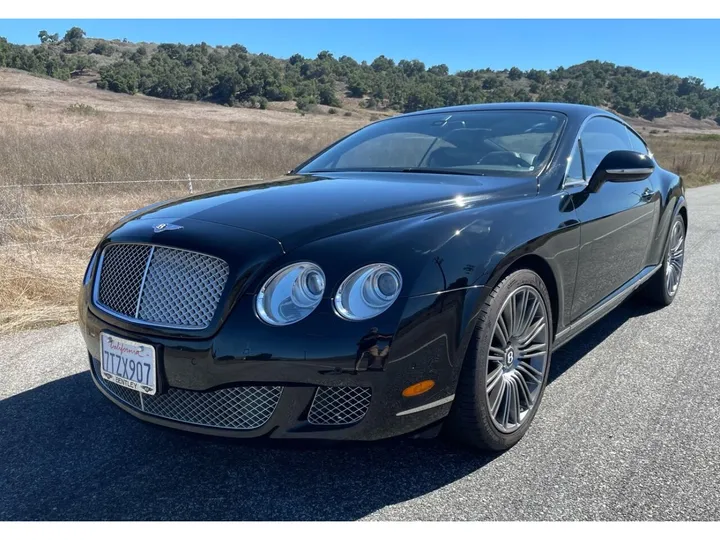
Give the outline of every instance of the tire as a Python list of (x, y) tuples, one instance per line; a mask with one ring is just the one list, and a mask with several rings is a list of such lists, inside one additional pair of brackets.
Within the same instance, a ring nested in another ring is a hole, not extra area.
[[(551, 305), (547, 288), (541, 277), (529, 269), (521, 269), (509, 274), (490, 293), (481, 309), (463, 364), (452, 409), (445, 425), (448, 434), (454, 439), (485, 451), (504, 451), (516, 444), (526, 433), (539, 407), (547, 381), (551, 359), (553, 326)], [(517, 331), (513, 332), (507, 316), (511, 310), (518, 311), (523, 305), (523, 296), (528, 297), (523, 316), (518, 317)], [(527, 345), (523, 341), (539, 328), (539, 333)], [(511, 335), (501, 358), (503, 336)], [(518, 405), (510, 407), (506, 417), (503, 407), (511, 403)], [(532, 317), (531, 314), (536, 301), (537, 311)], [(525, 381), (524, 389), (518, 377)], [(503, 390), (509, 396), (500, 395)], [(543, 368), (538, 374), (541, 361)]]
[[(684, 263), (684, 258), (686, 227), (683, 217), (678, 214), (674, 219), (669, 229), (665, 250), (663, 254), (663, 261), (662, 268), (655, 273), (642, 288), (642, 297), (647, 303), (662, 307), (670, 305), (674, 300), (677, 294), (681, 280)], [(669, 283), (672, 278), (673, 286)], [(670, 276), (670, 272), (674, 273)]]

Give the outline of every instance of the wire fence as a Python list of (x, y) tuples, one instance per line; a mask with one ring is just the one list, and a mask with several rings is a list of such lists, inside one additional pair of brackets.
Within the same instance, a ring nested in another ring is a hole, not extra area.
[[(94, 234), (59, 236), (52, 238), (46, 236), (53, 233), (47, 232), (45, 236), (29, 241), (16, 241), (8, 235), (3, 234), (3, 225), (25, 224), (27, 229), (36, 226), (46, 220), (70, 220), (88, 217), (95, 217), (104, 215), (122, 217), (138, 208), (110, 208), (103, 210), (40, 214), (30, 214), (26, 204), (27, 196), (31, 190), (38, 191), (45, 188), (62, 189), (66, 188), (107, 185), (112, 187), (161, 184), (166, 185), (176, 184), (178, 191), (190, 194), (204, 191), (209, 184), (224, 185), (249, 185), (263, 183), (262, 179), (193, 178), (189, 176), (182, 179), (129, 180), (111, 181), (16, 183), (0, 184), (0, 203), (6, 202), (4, 206), (0, 204), (0, 252), (26, 247), (63, 242), (74, 242), (93, 238), (98, 239), (105, 233), (100, 231)], [(20, 196), (20, 200), (7, 203), (9, 192)], [(82, 197), (77, 197), (78, 209), (82, 204)], [(10, 210), (15, 214), (21, 213), (22, 215), (8, 215)], [(49, 196), (58, 196), (54, 190)], [(68, 192), (68, 197), (73, 196)]]

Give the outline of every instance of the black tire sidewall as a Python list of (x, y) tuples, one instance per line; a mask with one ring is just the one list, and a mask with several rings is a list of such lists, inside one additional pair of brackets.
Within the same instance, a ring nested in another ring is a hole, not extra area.
[[(531, 270), (524, 269), (513, 272), (501, 281), (493, 292), (495, 293), (484, 321), (480, 321), (476, 329), (476, 340), (465, 361), (473, 363), (475, 379), (473, 386), (475, 393), (474, 397), (477, 426), (483, 446), (497, 451), (506, 450), (518, 442), (528, 430), (540, 406), (547, 382), (551, 362), (553, 321), (551, 305), (547, 289), (541, 277)], [(550, 340), (546, 368), (541, 390), (533, 408), (528, 414), (522, 426), (512, 433), (503, 433), (496, 428), (492, 421), (485, 393), (489, 349), (492, 339), (496, 320), (504, 303), (513, 292), (523, 286), (530, 286), (537, 290), (544, 304), (548, 322)]]

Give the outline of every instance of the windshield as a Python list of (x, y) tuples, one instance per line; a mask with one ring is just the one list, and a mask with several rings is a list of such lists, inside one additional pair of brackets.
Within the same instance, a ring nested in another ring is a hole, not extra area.
[(441, 112), (399, 117), (376, 123), (362, 129), (342, 140), (302, 166), (296, 172), (302, 174), (339, 171), (433, 172), (451, 174), (521, 176), (537, 174), (552, 152), (566, 118), (559, 113), (523, 110), (496, 110), (492, 111)]

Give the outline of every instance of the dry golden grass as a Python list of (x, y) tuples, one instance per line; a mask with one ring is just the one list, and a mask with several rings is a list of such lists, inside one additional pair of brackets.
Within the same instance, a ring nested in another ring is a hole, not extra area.
[(687, 187), (693, 187), (720, 181), (720, 134), (676, 134), (668, 133), (661, 136), (653, 135), (647, 136), (647, 141), (658, 162), (662, 167), (681, 175)]
[[(188, 195), (188, 175), (196, 192), (279, 176), (333, 140), (364, 125), (370, 117), (354, 111), (352, 116), (318, 114), (302, 116), (292, 112), (237, 109), (205, 104), (176, 102), (105, 92), (79, 85), (30, 76), (20, 72), (0, 70), (0, 187), (0, 202), (0, 333), (72, 321), (76, 318), (76, 298), (88, 258), (102, 233), (126, 213), (151, 202)], [(720, 180), (720, 141), (665, 133), (650, 137), (650, 143), (661, 164), (682, 173), (690, 184)], [(125, 181), (180, 179), (176, 182), (121, 183)], [(32, 188), (30, 184), (62, 184)], [(100, 186), (94, 182), (114, 182)]]
[[(194, 193), (279, 176), (337, 138), (364, 125), (368, 119), (319, 115), (301, 116), (293, 112), (255, 111), (200, 104), (170, 102), (138, 96), (124, 96), (31, 76), (17, 72), (0, 70), (0, 181), (0, 189), (0, 333), (75, 320), (77, 292), (90, 254), (102, 233), (126, 213), (154, 201), (188, 195), (188, 176), (193, 180)], [(97, 182), (119, 182), (160, 179), (182, 179), (178, 182), (93, 184)], [(62, 184), (35, 188), (30, 184)]]

